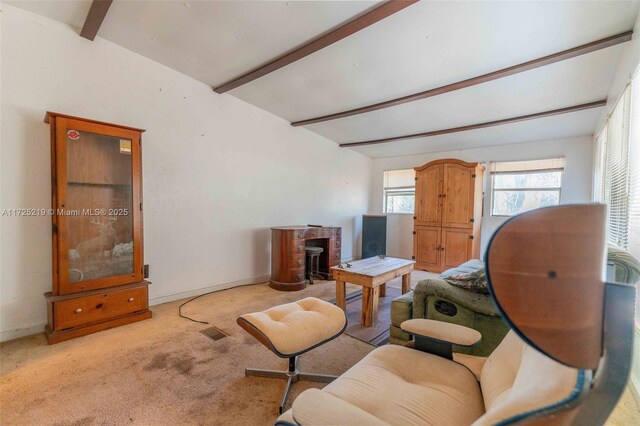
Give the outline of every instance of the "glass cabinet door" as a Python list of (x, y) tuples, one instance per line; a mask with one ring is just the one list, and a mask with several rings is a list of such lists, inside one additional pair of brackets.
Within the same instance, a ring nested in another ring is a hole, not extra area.
[[(140, 168), (134, 166), (139, 160), (139, 134), (121, 129), (68, 119), (60, 119), (64, 125), (57, 127), (58, 156), (64, 158), (57, 158), (58, 168), (64, 172), (65, 182), (58, 182), (59, 200), (58, 218), (59, 222), (59, 248), (61, 288), (63, 294), (142, 280), (139, 262), (141, 241), (136, 241), (139, 234), (140, 218), (139, 210), (134, 209), (140, 196), (139, 174)], [(58, 178), (62, 177), (58, 169)]]

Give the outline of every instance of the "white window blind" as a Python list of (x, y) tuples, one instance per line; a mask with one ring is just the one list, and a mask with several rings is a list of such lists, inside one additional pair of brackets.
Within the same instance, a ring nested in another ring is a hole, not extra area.
[(595, 152), (594, 159), (595, 163), (594, 168), (593, 201), (602, 203), (605, 202), (604, 197), (604, 188), (605, 178), (604, 176), (606, 153), (605, 149), (607, 137), (607, 127), (605, 126), (595, 140)]
[[(608, 206), (608, 241), (628, 251), (635, 257), (640, 259), (640, 78), (637, 70), (631, 83), (624, 91), (620, 97), (606, 123), (605, 127), (595, 140), (595, 165), (593, 199), (597, 202), (605, 202)], [(636, 325), (640, 328), (640, 302), (636, 299)]]
[(629, 125), (629, 177), (628, 218), (628, 243), (627, 250), (638, 259), (640, 259), (640, 77), (634, 77), (631, 88), (630, 114)]
[(411, 188), (415, 187), (415, 171), (412, 169), (405, 169), (403, 170), (393, 170), (384, 172), (384, 188)]
[(605, 156), (605, 170), (604, 199), (609, 207), (609, 218), (608, 237), (609, 241), (622, 248), (628, 248), (629, 212), (629, 131), (630, 107), (630, 88), (627, 87), (614, 109), (607, 123), (607, 136)]
[(540, 171), (559, 170), (563, 170), (565, 166), (565, 158), (553, 158), (551, 159), (531, 160), (521, 161), (499, 162), (491, 162), (490, 169), (491, 173), (529, 172)]
[[(628, 244), (627, 249), (635, 258), (640, 259), (640, 78), (637, 70), (631, 85), (629, 131), (629, 190), (628, 213)], [(636, 327), (640, 330), (640, 282), (637, 286), (635, 317)], [(637, 352), (634, 356), (640, 356)]]

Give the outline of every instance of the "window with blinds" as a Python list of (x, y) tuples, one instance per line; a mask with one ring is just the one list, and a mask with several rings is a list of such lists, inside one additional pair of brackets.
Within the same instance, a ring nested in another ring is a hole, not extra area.
[(604, 187), (605, 179), (604, 175), (605, 165), (605, 148), (607, 136), (607, 127), (605, 126), (595, 139), (595, 153), (594, 158), (595, 164), (594, 169), (593, 200), (596, 202), (604, 202)]
[[(608, 119), (604, 128), (595, 139), (595, 163), (593, 197), (594, 201), (606, 203), (609, 207), (608, 218), (608, 241), (624, 249), (629, 249), (630, 239), (635, 242), (637, 232), (631, 232), (633, 228), (637, 229), (637, 217), (640, 212), (637, 206), (640, 201), (638, 194), (638, 162), (640, 158), (638, 154), (638, 141), (640, 134), (640, 88), (635, 81), (625, 89)], [(639, 99), (632, 103), (632, 98)]]
[[(635, 258), (640, 259), (640, 77), (637, 77), (638, 71), (636, 71), (636, 75), (632, 80), (629, 106), (630, 110), (629, 127), (628, 152), (628, 214), (627, 249)], [(636, 327), (640, 330), (640, 295), (640, 282), (637, 286), (636, 306), (635, 315)], [(639, 357), (640, 353), (635, 353), (634, 356)]]
[[(640, 78), (634, 78), (631, 88), (630, 116), (629, 123), (630, 132), (629, 135), (629, 160), (628, 164), (629, 170), (629, 182), (628, 189), (629, 193), (628, 202), (628, 239), (627, 250), (638, 259), (640, 259)], [(640, 297), (637, 297), (638, 305), (638, 318), (640, 321)]]
[(630, 105), (630, 89), (627, 88), (614, 109), (608, 121), (605, 166), (605, 172), (604, 199), (609, 207), (609, 225), (608, 234), (609, 241), (625, 249), (628, 247), (629, 214), (629, 131)]
[(491, 204), (491, 216), (513, 216), (537, 208), (558, 205), (560, 202), (562, 177), (565, 165), (565, 158), (523, 161), (501, 162), (492, 162), (490, 166), (492, 191)]
[[(637, 70), (632, 80), (620, 97), (609, 117), (604, 128), (595, 139), (595, 156), (593, 201), (602, 202), (608, 204), (608, 241), (628, 251), (635, 257), (640, 259), (640, 80)], [(640, 298), (636, 299), (636, 322), (640, 328)]]
[(402, 170), (384, 171), (384, 213), (402, 213), (413, 214), (415, 206), (415, 171), (412, 169), (406, 169)]

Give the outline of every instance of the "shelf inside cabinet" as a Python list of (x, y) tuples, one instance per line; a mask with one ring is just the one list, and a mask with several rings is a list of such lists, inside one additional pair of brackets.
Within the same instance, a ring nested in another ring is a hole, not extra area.
[(66, 183), (71, 186), (86, 186), (107, 187), (131, 187), (131, 184), (127, 183), (102, 183), (86, 182), (82, 182), (70, 181)]

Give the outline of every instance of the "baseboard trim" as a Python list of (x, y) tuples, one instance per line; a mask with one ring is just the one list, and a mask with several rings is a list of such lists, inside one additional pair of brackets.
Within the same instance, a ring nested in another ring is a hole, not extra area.
[(41, 323), (22, 328), (9, 330), (4, 330), (0, 332), (0, 342), (4, 342), (36, 334), (44, 333), (44, 327), (46, 326), (46, 322)]
[[(149, 305), (152, 306), (196, 296), (210, 292), (224, 290), (245, 285), (250, 285), (268, 282), (270, 275), (263, 275), (265, 276), (256, 277), (225, 283), (215, 284), (211, 286), (184, 292), (156, 297), (149, 299)], [(4, 342), (32, 335), (44, 333), (44, 328), (48, 323), (45, 322), (17, 329), (5, 330), (0, 331), (0, 342)]]
[(149, 299), (150, 306), (153, 306), (178, 300), (197, 296), (211, 292), (219, 291), (246, 285), (252, 285), (269, 282), (270, 275), (265, 275), (263, 276), (240, 280), (227, 283), (214, 284), (214, 285), (198, 289), (162, 296), (155, 297)]
[(635, 398), (637, 404), (640, 408), (640, 363), (637, 361), (640, 360), (640, 328), (637, 323), (634, 332), (634, 351), (632, 359), (631, 377), (628, 385), (634, 398)]
[(637, 405), (640, 406), (640, 383), (639, 383), (632, 379), (631, 381), (630, 379), (629, 385), (631, 392), (636, 401)]

